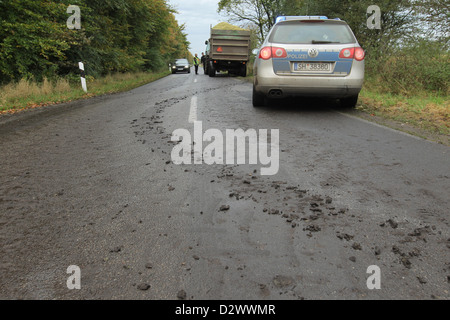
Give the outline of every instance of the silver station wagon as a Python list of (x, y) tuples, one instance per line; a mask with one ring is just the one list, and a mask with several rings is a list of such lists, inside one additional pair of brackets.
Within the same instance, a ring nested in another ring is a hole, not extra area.
[(348, 107), (355, 107), (363, 84), (365, 68), (364, 62), (365, 54), (347, 23), (338, 19), (329, 19), (324, 16), (279, 16), (277, 22), (270, 31), (261, 48), (253, 52), (257, 55), (254, 66), (253, 105), (256, 107), (264, 105), (271, 98), (279, 98), (296, 96), (313, 97), (324, 97), (340, 99), (341, 105)]

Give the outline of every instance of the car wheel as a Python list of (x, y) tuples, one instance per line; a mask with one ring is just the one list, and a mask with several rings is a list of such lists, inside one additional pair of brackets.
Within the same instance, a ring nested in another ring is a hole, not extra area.
[(340, 99), (341, 106), (344, 108), (355, 108), (357, 104), (359, 95), (354, 96)]
[(210, 62), (209, 69), (208, 67), (209, 71), (209, 76), (211, 77), (215, 77), (216, 73), (215, 66), (214, 68), (213, 62)]
[(255, 86), (253, 86), (253, 90), (252, 99), (253, 107), (260, 107), (265, 105), (265, 98), (263, 94), (257, 92), (255, 88)]

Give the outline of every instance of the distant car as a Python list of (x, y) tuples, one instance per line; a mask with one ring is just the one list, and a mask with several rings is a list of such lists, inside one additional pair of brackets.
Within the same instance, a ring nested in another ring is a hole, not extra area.
[(277, 18), (277, 22), (270, 31), (260, 50), (253, 51), (257, 55), (254, 66), (253, 105), (256, 107), (264, 105), (268, 98), (280, 98), (293, 96), (326, 97), (340, 99), (342, 105), (346, 107), (354, 107), (358, 101), (358, 97), (363, 85), (365, 69), (365, 52), (361, 47), (347, 23), (338, 19), (329, 19), (324, 16), (283, 16)]
[(172, 74), (174, 74), (178, 72), (185, 72), (190, 73), (190, 65), (187, 59), (176, 59), (172, 65)]

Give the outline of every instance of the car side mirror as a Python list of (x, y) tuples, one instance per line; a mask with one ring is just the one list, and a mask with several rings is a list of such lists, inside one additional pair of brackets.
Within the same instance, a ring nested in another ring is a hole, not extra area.
[(205, 41), (205, 45), (208, 45), (208, 41)]
[(257, 55), (259, 53), (259, 49), (253, 49), (252, 52), (253, 55)]

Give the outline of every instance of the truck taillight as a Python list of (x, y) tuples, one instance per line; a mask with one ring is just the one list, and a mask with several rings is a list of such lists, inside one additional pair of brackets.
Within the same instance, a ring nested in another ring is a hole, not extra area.
[(287, 53), (285, 49), (284, 48), (274, 47), (264, 47), (264, 48), (260, 50), (260, 53), (259, 58), (264, 59), (262, 60), (267, 60), (271, 58), (285, 58), (287, 57)]
[(360, 61), (364, 60), (365, 56), (365, 51), (360, 47), (351, 47), (353, 48), (348, 48), (342, 49), (339, 55), (339, 58), (344, 59), (354, 59), (358, 61)]

